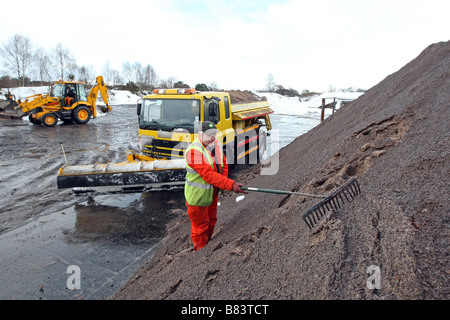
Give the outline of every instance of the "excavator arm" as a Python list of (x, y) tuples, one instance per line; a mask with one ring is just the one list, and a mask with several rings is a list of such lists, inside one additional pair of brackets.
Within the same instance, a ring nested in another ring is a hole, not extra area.
[(113, 110), (109, 104), (109, 96), (107, 88), (105, 84), (102, 76), (98, 76), (96, 79), (96, 84), (90, 91), (88, 97), (88, 101), (92, 106), (92, 113), (95, 119), (96, 115), (96, 104), (99, 91), (101, 95), (104, 103), (106, 104), (106, 108), (102, 108), (102, 112), (108, 112)]

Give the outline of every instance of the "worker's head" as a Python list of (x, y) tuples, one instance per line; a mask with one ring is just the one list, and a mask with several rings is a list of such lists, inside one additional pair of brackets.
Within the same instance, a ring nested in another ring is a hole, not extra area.
[(201, 133), (200, 131), (201, 137), (201, 141), (206, 145), (210, 145), (214, 144), (216, 139), (217, 129), (216, 125), (212, 122), (208, 121), (206, 121), (202, 123)]

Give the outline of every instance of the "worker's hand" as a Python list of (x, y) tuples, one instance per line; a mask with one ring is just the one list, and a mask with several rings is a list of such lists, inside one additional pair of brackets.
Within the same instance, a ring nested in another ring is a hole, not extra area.
[(241, 193), (248, 194), (248, 192), (244, 190), (243, 190), (240, 188), (244, 186), (244, 185), (240, 183), (236, 182), (235, 181), (232, 187), (232, 191), (237, 193)]

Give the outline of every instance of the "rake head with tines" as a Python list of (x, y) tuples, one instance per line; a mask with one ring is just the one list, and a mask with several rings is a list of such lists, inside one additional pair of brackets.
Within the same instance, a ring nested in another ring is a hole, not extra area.
[(328, 211), (339, 210), (344, 203), (351, 201), (361, 193), (360, 187), (356, 179), (352, 178), (329, 196), (323, 195), (319, 195), (288, 191), (256, 188), (252, 187), (241, 187), (242, 190), (270, 193), (279, 194), (299, 195), (301, 196), (323, 198), (323, 200), (308, 210), (303, 216), (304, 221), (310, 229), (313, 229), (314, 227)]
[(315, 205), (311, 208), (303, 215), (303, 219), (309, 228), (309, 229), (313, 229), (328, 212), (333, 210), (338, 211), (346, 202), (350, 202), (359, 195), (361, 194), (361, 190), (359, 185), (356, 179), (353, 178), (347, 182), (330, 195), (320, 202)]

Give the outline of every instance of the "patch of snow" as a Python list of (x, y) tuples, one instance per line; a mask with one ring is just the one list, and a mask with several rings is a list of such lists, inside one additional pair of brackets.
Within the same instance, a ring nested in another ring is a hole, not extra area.
[(16, 100), (19, 100), (23, 101), (28, 97), (37, 94), (48, 94), (50, 90), (50, 86), (41, 86), (37, 87), (30, 87), (12, 88), (8, 89), (6, 88), (1, 88), (0, 91), (3, 95), (4, 94), (8, 93), (8, 91), (16, 97)]
[(325, 99), (326, 104), (331, 103), (335, 98), (337, 104), (336, 109), (339, 109), (342, 102), (356, 99), (364, 93), (362, 92), (345, 92), (339, 91), (337, 92), (327, 92), (313, 96), (309, 99), (305, 101), (301, 101), (298, 97), (288, 97), (275, 93), (268, 92), (266, 93), (257, 92), (256, 94), (262, 96), (266, 96), (275, 114), (279, 114), (301, 116), (307, 116), (313, 114), (320, 114), (321, 112), (322, 99)]
[[(141, 96), (134, 94), (129, 91), (121, 90), (116, 90), (112, 89), (114, 90), (108, 90), (110, 101), (110, 105), (136, 105), (138, 100), (142, 98)], [(100, 94), (99, 93), (98, 102), (96, 102), (100, 105), (105, 105), (102, 99)]]

